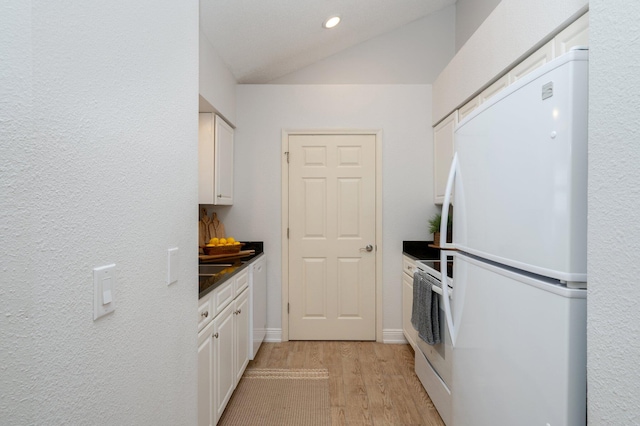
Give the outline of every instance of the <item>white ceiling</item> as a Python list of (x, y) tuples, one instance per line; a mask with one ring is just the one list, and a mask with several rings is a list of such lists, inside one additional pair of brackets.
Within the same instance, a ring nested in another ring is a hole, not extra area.
[[(319, 61), (345, 49), (424, 17), (454, 3), (456, 0), (200, 0), (200, 24), (203, 32), (239, 83), (265, 83)], [(321, 27), (324, 20), (333, 15), (340, 15), (343, 21), (335, 28), (328, 30)]]

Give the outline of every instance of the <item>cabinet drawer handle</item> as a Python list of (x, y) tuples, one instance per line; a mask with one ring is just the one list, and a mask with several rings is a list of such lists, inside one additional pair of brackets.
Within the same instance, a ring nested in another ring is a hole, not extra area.
[(213, 336), (214, 337), (217, 339), (219, 336), (220, 335), (216, 332)]
[(208, 311), (204, 311), (206, 312), (202, 312), (201, 315), (202, 317), (207, 318), (208, 316)]

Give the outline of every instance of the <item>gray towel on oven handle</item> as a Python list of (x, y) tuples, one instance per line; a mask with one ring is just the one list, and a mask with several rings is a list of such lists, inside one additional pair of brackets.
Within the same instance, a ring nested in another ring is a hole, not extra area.
[(416, 270), (414, 274), (413, 289), (413, 299), (411, 323), (418, 332), (420, 338), (430, 345), (434, 345), (441, 342), (439, 318), (439, 299), (436, 294), (432, 291), (432, 285), (442, 287), (438, 280), (422, 271)]

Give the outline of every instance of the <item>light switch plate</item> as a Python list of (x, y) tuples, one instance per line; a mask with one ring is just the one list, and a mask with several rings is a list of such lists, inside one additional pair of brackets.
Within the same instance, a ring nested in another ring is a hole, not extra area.
[(115, 309), (114, 292), (116, 281), (115, 268), (116, 264), (112, 264), (93, 269), (94, 293), (94, 320), (95, 320), (111, 312)]
[(174, 248), (168, 249), (168, 260), (167, 281), (167, 285), (170, 285), (178, 281), (179, 260), (178, 255), (178, 247)]

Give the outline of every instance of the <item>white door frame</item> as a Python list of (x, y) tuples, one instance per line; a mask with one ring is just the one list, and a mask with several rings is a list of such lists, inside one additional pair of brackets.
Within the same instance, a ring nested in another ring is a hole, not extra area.
[(376, 342), (383, 342), (382, 327), (383, 322), (382, 313), (382, 215), (382, 130), (326, 129), (312, 130), (294, 130), (282, 129), (282, 155), (281, 168), (282, 214), (281, 231), (282, 251), (281, 255), (282, 263), (281, 303), (282, 307), (282, 341), (289, 341), (288, 311), (287, 307), (289, 294), (289, 240), (287, 236), (289, 220), (288, 210), (289, 198), (288, 172), (287, 157), (289, 150), (288, 140), (290, 135), (334, 135), (338, 134), (351, 135), (375, 135), (376, 167), (376, 199), (375, 203), (376, 215), (376, 245), (375, 256), (376, 263), (375, 280), (376, 302)]

